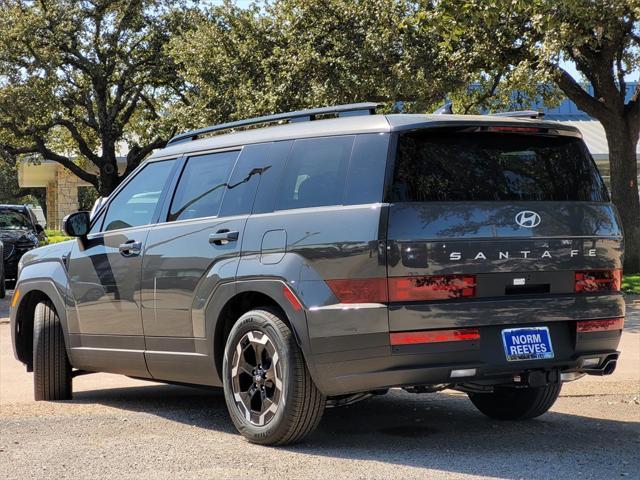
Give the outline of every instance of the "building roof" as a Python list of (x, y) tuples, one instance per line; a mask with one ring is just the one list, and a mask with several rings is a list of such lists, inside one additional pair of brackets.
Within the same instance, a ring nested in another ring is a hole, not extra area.
[[(576, 121), (595, 120), (577, 107), (575, 103), (567, 98), (565, 98), (557, 107), (551, 108), (546, 108), (542, 102), (537, 103), (532, 107), (545, 113), (545, 119), (551, 120), (568, 121)], [(625, 102), (629, 102), (637, 87), (638, 82), (628, 82), (626, 85)], [(588, 87), (583, 87), (592, 95), (594, 94), (593, 87), (589, 85)]]
[[(559, 121), (562, 125), (574, 127), (581, 131), (584, 140), (590, 152), (596, 160), (608, 158), (609, 150), (605, 131), (602, 124), (598, 121), (587, 118), (586, 120), (569, 120)], [(636, 146), (636, 154), (640, 160), (640, 141)]]

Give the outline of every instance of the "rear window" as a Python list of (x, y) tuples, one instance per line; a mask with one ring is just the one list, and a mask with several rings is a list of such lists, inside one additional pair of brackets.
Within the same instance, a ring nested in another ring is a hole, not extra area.
[(401, 202), (445, 201), (582, 201), (603, 202), (608, 201), (607, 190), (584, 143), (576, 137), (531, 135), (507, 133), (436, 133), (422, 131), (400, 136), (392, 193), (392, 201)]

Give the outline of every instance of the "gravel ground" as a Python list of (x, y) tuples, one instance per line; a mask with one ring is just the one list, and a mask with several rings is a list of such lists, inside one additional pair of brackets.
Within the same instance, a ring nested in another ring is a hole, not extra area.
[(250, 445), (234, 432), (220, 390), (169, 386), (105, 374), (87, 375), (74, 380), (75, 400), (66, 402), (32, 402), (31, 374), (26, 374), (10, 352), (9, 329), (0, 303), (0, 477), (8, 479), (51, 478), (144, 478), (163, 479), (186, 478), (330, 478), (334, 479), (395, 478), (458, 478), (542, 479), (573, 478), (640, 478), (640, 307), (630, 307), (622, 344), (623, 359), (617, 372), (612, 377), (591, 377), (565, 386), (562, 395), (551, 412), (534, 421), (517, 423), (491, 421), (477, 412), (464, 395), (454, 392), (418, 395), (397, 391), (345, 408), (327, 410), (318, 430), (302, 444), (279, 449)]

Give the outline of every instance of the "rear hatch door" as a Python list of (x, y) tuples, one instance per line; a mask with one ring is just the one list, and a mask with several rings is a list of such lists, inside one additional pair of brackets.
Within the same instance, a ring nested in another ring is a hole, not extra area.
[[(575, 290), (576, 272), (596, 270), (610, 271), (621, 268), (622, 238), (615, 210), (610, 202), (606, 188), (585, 145), (577, 135), (551, 134), (544, 129), (500, 128), (493, 129), (472, 127), (454, 129), (422, 129), (399, 135), (391, 189), (388, 225), (388, 265), (391, 331), (419, 328), (436, 328), (456, 325), (455, 319), (432, 321), (440, 305), (477, 299), (533, 298), (540, 295), (571, 294)], [(412, 310), (416, 313), (430, 311), (431, 315), (405, 315)]]

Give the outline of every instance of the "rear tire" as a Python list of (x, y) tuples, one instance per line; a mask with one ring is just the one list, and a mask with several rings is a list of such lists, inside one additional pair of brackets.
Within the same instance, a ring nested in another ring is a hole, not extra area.
[(50, 300), (45, 300), (36, 305), (34, 316), (33, 343), (34, 400), (67, 400), (72, 398), (72, 378), (71, 367), (66, 352), (63, 332), (60, 320)]
[(6, 284), (4, 271), (4, 269), (0, 275), (0, 299), (1, 299), (5, 298), (6, 294)]
[(537, 417), (545, 413), (553, 406), (561, 391), (561, 382), (540, 387), (532, 387), (521, 389), (505, 387), (495, 387), (494, 393), (468, 393), (469, 398), (476, 408), (489, 417), (500, 420), (524, 420)]
[(225, 349), (223, 363), (223, 376), (225, 400), (232, 420), (238, 431), (251, 442), (264, 445), (284, 445), (300, 441), (317, 427), (325, 408), (325, 398), (315, 385), (308, 371), (302, 354), (290, 329), (279, 313), (265, 308), (250, 311), (241, 316), (230, 332)]

